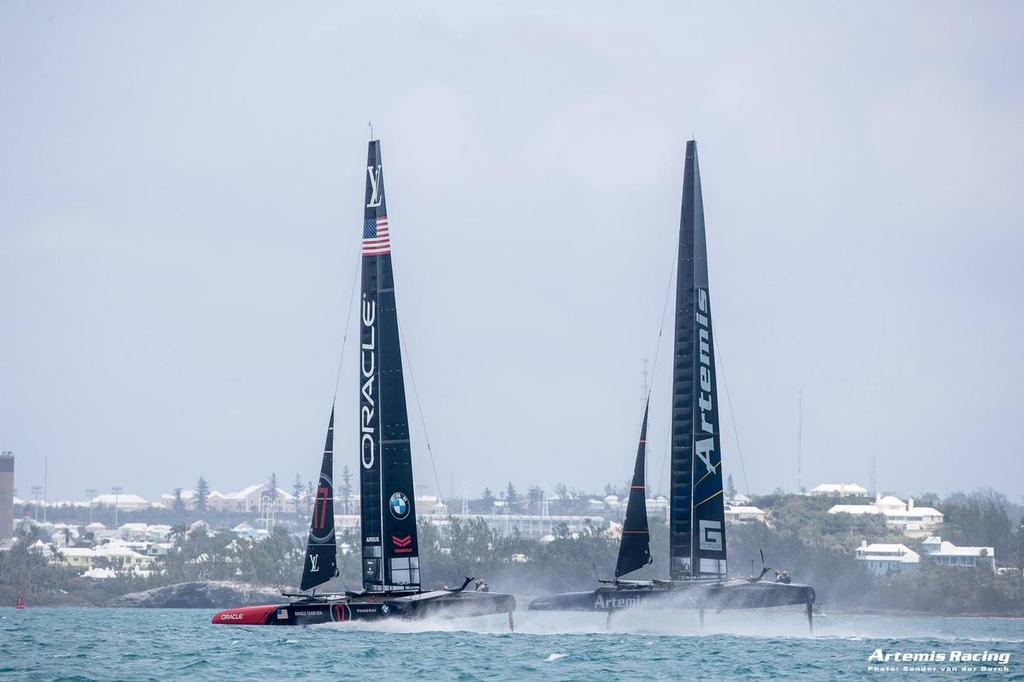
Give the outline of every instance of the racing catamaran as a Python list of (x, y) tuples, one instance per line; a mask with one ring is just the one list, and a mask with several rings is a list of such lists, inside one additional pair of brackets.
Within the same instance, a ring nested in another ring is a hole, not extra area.
[(672, 398), (669, 554), (669, 580), (620, 580), (623, 576), (651, 563), (645, 495), (644, 464), (648, 409), (646, 404), (614, 580), (602, 581), (597, 590), (541, 596), (530, 603), (529, 610), (604, 611), (611, 615), (625, 608), (697, 608), (703, 621), (704, 609), (739, 609), (805, 604), (808, 621), (812, 625), (814, 588), (789, 582), (788, 574), (779, 570), (774, 581), (764, 579), (769, 570), (766, 566), (758, 577), (728, 578), (726, 567), (726, 536), (716, 374), (704, 219), (696, 144), (692, 139), (686, 146), (677, 272)]
[(361, 298), (358, 313), (360, 328), (359, 416), (358, 431), (359, 445), (363, 590), (332, 594), (315, 594), (316, 587), (338, 576), (336, 536), (333, 509), (333, 462), (334, 406), (331, 411), (321, 469), (311, 521), (299, 593), (282, 593), (293, 600), (286, 604), (234, 608), (218, 612), (211, 621), (216, 624), (274, 625), (297, 625), (391, 618), (420, 618), (426, 616), (459, 617), (507, 613), (510, 630), (513, 626), (514, 597), (489, 591), (479, 579), (472, 590), (466, 589), (473, 580), (468, 577), (460, 587), (423, 590), (421, 586), (411, 449), (396, 305), (390, 238), (379, 140), (369, 141), (362, 233)]

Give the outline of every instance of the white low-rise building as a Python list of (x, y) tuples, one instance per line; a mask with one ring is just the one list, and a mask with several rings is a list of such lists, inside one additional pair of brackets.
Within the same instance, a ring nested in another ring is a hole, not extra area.
[[(613, 495), (609, 495), (604, 498), (603, 504), (600, 508), (588, 505), (588, 509), (592, 508), (596, 511), (603, 513), (611, 512), (611, 517), (623, 520), (627, 510), (629, 501), (628, 497), (623, 498)], [(668, 522), (669, 506), (668, 499), (664, 496), (645, 498), (645, 506), (648, 517), (651, 521), (658, 519), (664, 522)]]
[(94, 561), (98, 559), (105, 559), (118, 568), (128, 570), (146, 569), (153, 562), (153, 557), (143, 555), (137, 552), (122, 542), (111, 542), (97, 546), (94, 550)]
[(265, 511), (271, 508), (278, 512), (296, 512), (296, 498), (278, 486), (275, 490), (276, 494), (272, 493), (269, 483), (261, 483), (248, 486), (242, 490), (224, 495), (223, 506), (224, 511), (240, 512)]
[(729, 504), (725, 506), (724, 510), (725, 514), (725, 521), (728, 523), (742, 523), (759, 522), (763, 523), (767, 520), (765, 511), (755, 506)]
[(855, 550), (856, 560), (865, 562), (869, 571), (875, 575), (884, 575), (894, 573), (905, 573), (915, 571), (919, 569), (920, 556), (915, 552), (903, 544), (876, 543), (872, 544), (862, 541), (860, 546)]
[(883, 516), (887, 527), (901, 531), (908, 537), (925, 537), (941, 526), (944, 518), (942, 512), (930, 507), (916, 507), (912, 498), (905, 502), (893, 496), (877, 496), (875, 502), (868, 504), (836, 504), (828, 510), (830, 514), (844, 513), (854, 515), (862, 515), (866, 514)]
[(944, 541), (938, 536), (930, 536), (921, 544), (926, 560), (937, 565), (967, 568), (985, 567), (995, 571), (995, 551), (993, 547), (957, 546), (948, 541)]
[(73, 569), (80, 570), (87, 570), (92, 568), (95, 555), (93, 548), (77, 547), (67, 547), (60, 549), (58, 554), (62, 563)]
[(645, 505), (649, 520), (659, 519), (663, 522), (667, 523), (669, 519), (669, 502), (666, 496), (659, 495), (653, 498), (646, 498)]
[(868, 491), (863, 487), (854, 483), (823, 483), (811, 489), (807, 494), (814, 496), (841, 497), (868, 497)]
[(151, 503), (145, 499), (137, 495), (125, 493), (117, 494), (105, 494), (99, 495), (92, 499), (92, 505), (115, 506), (122, 511), (137, 511), (147, 509), (151, 507)]
[[(228, 496), (216, 490), (208, 492), (206, 503), (207, 509), (213, 511), (225, 511), (226, 507), (226, 501)], [(180, 494), (182, 504), (186, 510), (195, 510), (198, 495), (196, 489), (183, 489)], [(173, 509), (175, 504), (175, 495), (172, 493), (164, 493), (161, 496), (162, 506), (167, 509)]]
[(122, 540), (131, 541), (145, 540), (147, 538), (148, 524), (144, 523), (126, 523), (121, 525), (119, 529)]
[(359, 514), (335, 514), (335, 522), (337, 533), (354, 532), (358, 532), (361, 525), (361, 518)]
[(415, 497), (416, 513), (429, 516), (447, 516), (448, 512), (448, 508), (441, 498), (434, 496), (424, 495)]
[(240, 537), (261, 541), (270, 538), (270, 533), (266, 529), (260, 528), (256, 528), (246, 522), (242, 522), (231, 529), (231, 532)]

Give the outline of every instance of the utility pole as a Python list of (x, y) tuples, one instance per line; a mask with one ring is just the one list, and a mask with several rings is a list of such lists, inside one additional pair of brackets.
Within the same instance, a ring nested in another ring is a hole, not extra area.
[(802, 493), (802, 389), (799, 390), (798, 397), (798, 421), (797, 466), (797, 492)]
[(119, 528), (119, 495), (123, 489), (121, 486), (113, 486), (111, 490), (115, 497), (114, 506), (115, 521), (114, 522), (115, 528)]
[(44, 475), (43, 498), (43, 520), (45, 524), (47, 518), (48, 484), (48, 458), (44, 456)]
[(42, 487), (38, 485), (33, 485), (30, 489), (34, 500), (35, 510), (33, 518), (37, 521), (39, 520), (39, 515), (40, 495), (42, 492)]
[(93, 511), (94, 499), (97, 493), (97, 489), (90, 488), (85, 491), (87, 495), (89, 506), (89, 523), (92, 524), (93, 522)]

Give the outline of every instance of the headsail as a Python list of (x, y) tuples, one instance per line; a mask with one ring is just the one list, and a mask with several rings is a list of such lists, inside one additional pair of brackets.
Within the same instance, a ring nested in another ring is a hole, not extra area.
[(338, 575), (335, 527), (333, 504), (333, 446), (334, 408), (332, 404), (319, 480), (317, 485), (300, 589), (304, 591), (326, 582)]
[(649, 399), (644, 412), (633, 477), (631, 483), (615, 572), (617, 578), (645, 566), (651, 562), (648, 520), (646, 506), (645, 469), (645, 457)]
[(360, 363), (360, 475), (363, 587), (369, 591), (416, 590), (420, 584), (416, 520), (408, 420), (396, 308), (389, 230), (379, 140), (369, 142), (362, 236), (362, 277), (360, 315), (361, 342)]
[(717, 393), (705, 230), (696, 142), (687, 141), (683, 185), (682, 210), (679, 239), (673, 384), (670, 537), (670, 578), (675, 579), (724, 575), (726, 571), (726, 551)]

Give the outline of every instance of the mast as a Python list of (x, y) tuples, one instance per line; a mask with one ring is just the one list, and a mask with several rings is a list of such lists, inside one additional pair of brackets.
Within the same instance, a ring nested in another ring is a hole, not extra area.
[(304, 591), (317, 586), (338, 576), (335, 525), (333, 502), (333, 450), (334, 406), (332, 405), (323, 456), (321, 470), (317, 486), (300, 588)]
[(675, 580), (726, 575), (726, 553), (719, 425), (705, 229), (696, 143), (691, 139), (686, 146), (678, 256), (674, 360), (673, 364), (670, 519), (670, 578)]
[(360, 314), (360, 415), (359, 420), (361, 521), (364, 588), (369, 591), (418, 590), (420, 584), (415, 506), (408, 421), (395, 297), (390, 241), (379, 139), (369, 141), (362, 235), (362, 274)]
[(646, 506), (645, 473), (645, 456), (649, 400), (645, 406), (633, 477), (630, 488), (615, 572), (616, 579), (651, 563), (649, 530)]

